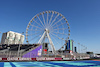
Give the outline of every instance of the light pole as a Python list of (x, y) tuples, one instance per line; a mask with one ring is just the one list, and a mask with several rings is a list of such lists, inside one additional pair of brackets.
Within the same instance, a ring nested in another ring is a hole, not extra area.
[(84, 45), (84, 54), (86, 51), (85, 47), (86, 48)]
[(79, 49), (79, 60), (81, 57), (80, 50), (81, 52), (80, 48), (80, 46), (81, 48), (80, 43), (78, 43)]
[(80, 43), (78, 43), (78, 51), (80, 54)]
[[(0, 46), (1, 44), (1, 37), (0, 39)], [(1, 31), (0, 33), (1, 35)]]
[(84, 47), (86, 46), (82, 45), (83, 46), (82, 53), (84, 53)]
[(87, 51), (87, 46), (86, 48), (86, 53)]
[[(20, 51), (20, 43), (19, 41), (18, 50), (17, 56), (19, 56), (21, 54)], [(24, 34), (24, 32), (23, 32), (20, 34)]]
[(84, 49), (84, 47), (81, 43), (81, 53), (85, 52), (83, 51)]

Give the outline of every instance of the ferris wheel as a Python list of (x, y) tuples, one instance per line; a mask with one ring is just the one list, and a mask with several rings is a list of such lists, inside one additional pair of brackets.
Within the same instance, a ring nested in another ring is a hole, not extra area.
[(41, 12), (35, 15), (29, 22), (26, 29), (26, 42), (29, 43), (34, 44), (32, 43), (37, 43), (41, 44), (47, 42), (48, 42), (48, 43), (50, 47), (50, 51), (51, 49), (53, 53), (55, 53), (57, 47), (57, 49), (58, 49), (64, 45), (65, 44), (65, 40), (68, 40), (70, 35), (70, 29), (69, 24), (67, 20), (61, 13), (54, 11), (45, 11)]

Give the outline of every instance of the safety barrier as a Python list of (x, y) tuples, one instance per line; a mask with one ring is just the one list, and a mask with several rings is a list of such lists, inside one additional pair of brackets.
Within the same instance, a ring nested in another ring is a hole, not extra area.
[[(67, 58), (60, 58), (48, 57), (44, 57), (32, 58), (23, 58), (13, 57), (11, 58), (0, 58), (0, 61), (57, 61), (70, 60), (75, 60), (77, 59)], [(89, 59), (89, 57), (84, 57), (84, 59)]]

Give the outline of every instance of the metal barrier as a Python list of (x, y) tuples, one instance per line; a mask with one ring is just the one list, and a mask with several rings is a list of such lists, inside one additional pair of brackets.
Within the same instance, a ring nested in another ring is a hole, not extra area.
[[(71, 60), (75, 59), (74, 60), (78, 59), (76, 60), (81, 59), (85, 59), (90, 57), (90, 55), (83, 53), (58, 53), (54, 55), (55, 54), (49, 53), (51, 54), (43, 54), (40, 56), (38, 57), (49, 57), (53, 58), (51, 57), (56, 58), (62, 58)], [(18, 52), (14, 51), (12, 52), (4, 52), (6, 53), (1, 52), (0, 55), (1, 58), (7, 58), (11, 57), (9, 58), (18, 57), (23, 58), (22, 55), (23, 57), (24, 53), (19, 53), (19, 57), (18, 54)], [(28, 54), (29, 56), (26, 58), (36, 58), (38, 56), (36, 56), (32, 53)], [(34, 55), (34, 57), (31, 56)]]

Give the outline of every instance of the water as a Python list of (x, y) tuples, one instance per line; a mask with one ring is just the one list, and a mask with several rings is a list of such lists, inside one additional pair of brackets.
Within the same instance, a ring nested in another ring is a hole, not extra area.
[(85, 61), (48, 61), (36, 62), (38, 61), (32, 62), (0, 62), (0, 67), (100, 67), (100, 61), (96, 61), (89, 60)]

